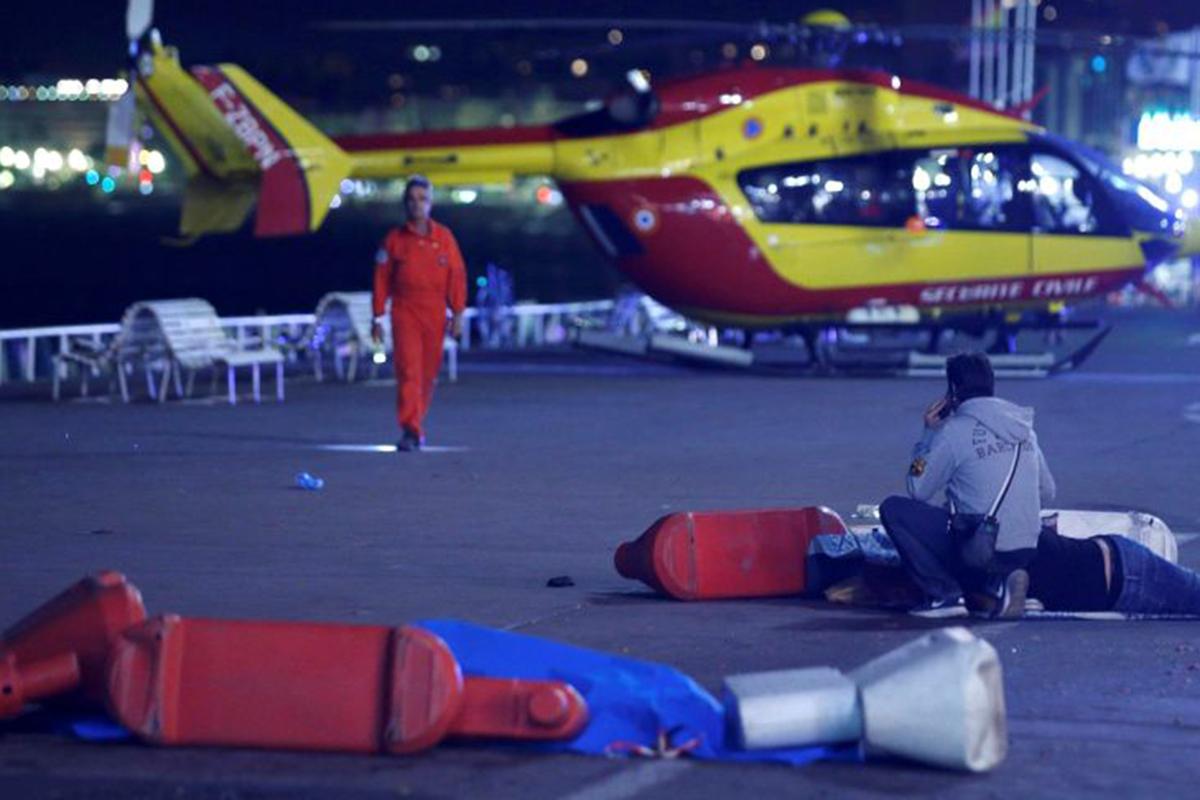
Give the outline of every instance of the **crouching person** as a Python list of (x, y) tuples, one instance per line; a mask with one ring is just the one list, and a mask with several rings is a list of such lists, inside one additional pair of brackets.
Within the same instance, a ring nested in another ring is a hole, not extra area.
[[(994, 396), (994, 375), (989, 359), (981, 352), (953, 356), (947, 363), (948, 392), (929, 406), (924, 415), (925, 430), (914, 451), (907, 478), (908, 497), (890, 496), (880, 506), (881, 523), (895, 544), (905, 569), (927, 598), (909, 613), (932, 618), (965, 616), (970, 610), (991, 617), (1017, 617), (1023, 613), (1029, 577), (1025, 568), (1036, 552), (1042, 503), (1052, 500), (1056, 488), (1033, 429), (1033, 410)], [(944, 491), (946, 506), (931, 504)]]

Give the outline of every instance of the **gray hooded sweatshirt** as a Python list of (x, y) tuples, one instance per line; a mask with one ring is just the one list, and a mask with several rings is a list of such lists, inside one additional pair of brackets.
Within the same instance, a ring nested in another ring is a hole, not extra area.
[(999, 524), (997, 550), (1012, 550), (1036, 547), (1040, 526), (1041, 505), (1053, 499), (1057, 488), (1033, 431), (1033, 410), (996, 397), (979, 397), (963, 401), (938, 429), (927, 429), (915, 447), (907, 481), (908, 493), (915, 499), (930, 503), (943, 490), (952, 509), (958, 513), (986, 514), (994, 503), (1011, 468), (1016, 444), (1023, 443), (1016, 472), (1007, 495), (997, 514)]

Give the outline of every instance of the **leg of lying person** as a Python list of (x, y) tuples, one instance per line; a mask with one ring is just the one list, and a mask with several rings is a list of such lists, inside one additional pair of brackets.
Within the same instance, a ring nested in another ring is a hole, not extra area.
[[(929, 615), (933, 616), (945, 609), (947, 617), (959, 609), (965, 614), (965, 608), (962, 604), (962, 588), (954, 574), (958, 560), (956, 548), (949, 534), (949, 514), (944, 510), (910, 498), (895, 496), (886, 499), (880, 506), (880, 519), (897, 550), (905, 570), (929, 600)], [(915, 614), (923, 609), (914, 609)]]
[(1121, 585), (1112, 610), (1133, 614), (1200, 614), (1200, 574), (1163, 559), (1141, 544), (1122, 536), (1104, 536), (1104, 540), (1112, 546), (1114, 555), (1113, 580), (1121, 580)]

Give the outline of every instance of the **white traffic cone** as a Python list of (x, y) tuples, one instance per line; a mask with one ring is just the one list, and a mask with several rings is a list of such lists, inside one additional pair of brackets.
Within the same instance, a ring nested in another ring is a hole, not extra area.
[(963, 628), (950, 628), (927, 634), (856, 669), (847, 677), (831, 667), (738, 675), (726, 679), (727, 708), (734, 731), (746, 749), (809, 745), (862, 740), (866, 751), (890, 754), (946, 768), (982, 772), (1001, 763), (1007, 752), (1007, 731), (1001, 667), (995, 649)]

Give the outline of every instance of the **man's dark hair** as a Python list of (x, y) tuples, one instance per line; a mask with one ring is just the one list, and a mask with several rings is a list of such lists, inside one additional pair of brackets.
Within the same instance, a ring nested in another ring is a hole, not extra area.
[(424, 176), (419, 174), (414, 174), (408, 178), (405, 184), (403, 195), (403, 200), (406, 202), (409, 196), (410, 190), (415, 187), (421, 187), (426, 189), (432, 191), (432, 184), (430, 180)]
[(946, 373), (951, 393), (960, 402), (976, 397), (994, 396), (995, 381), (993, 369), (987, 355), (982, 352), (973, 352), (955, 355), (948, 359), (946, 365)]

